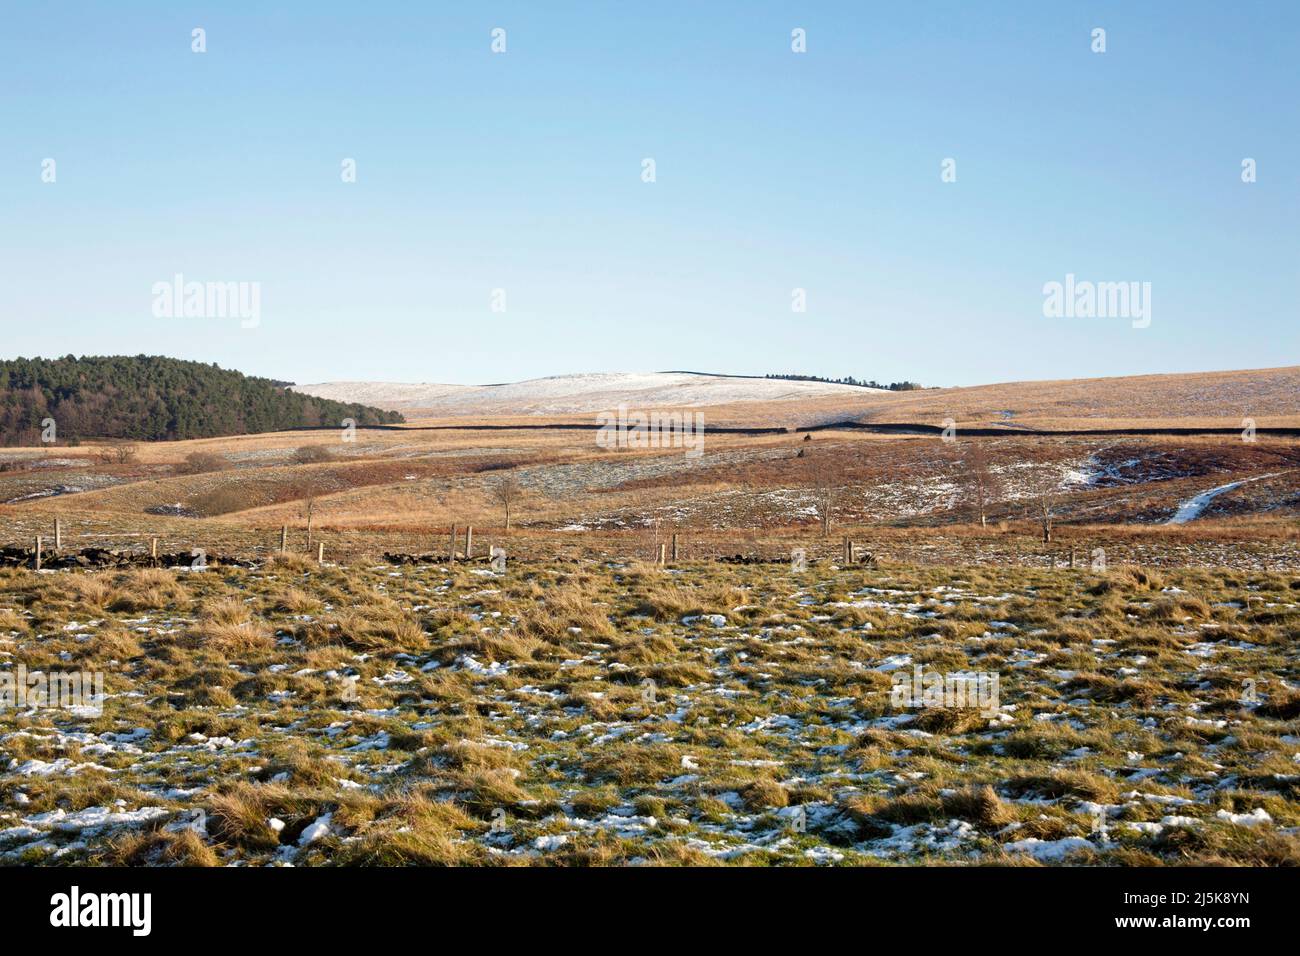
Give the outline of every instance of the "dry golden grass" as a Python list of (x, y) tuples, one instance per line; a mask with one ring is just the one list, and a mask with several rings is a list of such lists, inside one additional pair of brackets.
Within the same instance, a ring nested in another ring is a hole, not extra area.
[(114, 866), (143, 866), (147, 865), (213, 867), (220, 866), (221, 861), (216, 852), (193, 830), (185, 829), (178, 832), (169, 832), (156, 830), (145, 833), (126, 834), (113, 842), (108, 851), (108, 859)]
[[(1300, 414), (1295, 397), (1300, 391), (1300, 366), (1270, 369), (1006, 383), (899, 393), (873, 403), (865, 420), (881, 422), (940, 422), (948, 416), (965, 425), (1005, 425), (1004, 410), (1014, 411), (1013, 421), (1043, 428), (1150, 427), (1153, 423), (1170, 426), (1240, 428), (1243, 415), (1253, 418), (1259, 426), (1300, 426)], [(1230, 408), (1225, 407), (1224, 395), (1234, 395)]]
[[(949, 415), (966, 424), (1001, 424), (1003, 410), (1014, 410), (1016, 420), (1044, 427), (1092, 427), (1107, 420), (1113, 425), (1131, 426), (1157, 419), (1171, 425), (1239, 427), (1242, 414), (1250, 415), (1261, 425), (1299, 425), (1300, 416), (1295, 397), (1300, 388), (1300, 367), (1003, 383), (958, 388), (931, 388), (907, 392), (876, 392), (864, 390), (800, 399), (727, 403), (702, 406), (708, 422), (717, 427), (796, 427), (843, 419), (939, 423)], [(407, 412), (412, 425), (461, 424), (537, 424), (539, 416), (488, 416), (472, 414), (450, 418), (421, 417), (419, 408)], [(591, 423), (592, 415), (572, 414), (556, 416), (565, 421)], [(1234, 396), (1232, 410), (1224, 410), (1224, 394)]]
[(223, 654), (245, 654), (271, 649), (275, 644), (269, 629), (262, 620), (254, 618), (250, 607), (242, 601), (232, 598), (204, 602), (198, 623), (186, 631), (180, 642), (182, 646), (214, 650)]

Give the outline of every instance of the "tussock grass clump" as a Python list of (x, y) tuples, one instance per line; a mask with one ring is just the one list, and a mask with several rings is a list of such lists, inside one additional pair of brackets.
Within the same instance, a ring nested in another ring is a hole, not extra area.
[(306, 574), (319, 570), (319, 564), (308, 555), (296, 552), (288, 551), (284, 552), (274, 552), (266, 558), (265, 567), (268, 571), (277, 571), (294, 572)]
[(1007, 790), (1015, 796), (1036, 795), (1051, 798), (1070, 796), (1098, 802), (1109, 802), (1117, 796), (1118, 789), (1113, 780), (1084, 770), (1056, 770), (1046, 774), (1026, 774), (1015, 776), (1006, 783)]
[(1292, 867), (1300, 866), (1300, 841), (1293, 835), (1285, 835), (1266, 830), (1227, 825), (1212, 825), (1201, 827), (1166, 827), (1153, 843), (1152, 849), (1167, 857), (1208, 866), (1243, 866)]
[(229, 598), (210, 602), (204, 606), (198, 623), (189, 629), (181, 641), (183, 646), (210, 649), (222, 654), (243, 654), (268, 650), (274, 646), (274, 639), (265, 623), (254, 618), (248, 606), (241, 601)]
[(120, 866), (163, 866), (214, 867), (222, 865), (220, 858), (214, 849), (194, 830), (184, 829), (177, 832), (157, 830), (147, 833), (132, 833), (119, 838), (109, 845), (106, 856), (110, 864)]
[(944, 809), (940, 800), (933, 796), (920, 793), (910, 793), (891, 798), (870, 798), (856, 805), (860, 812), (865, 811), (878, 820), (903, 826), (926, 822), (936, 822), (942, 818)]
[[(329, 808), (312, 799), (310, 795), (278, 784), (254, 784), (241, 781), (229, 785), (221, 792), (210, 797), (208, 803), (208, 830), (218, 842), (254, 851), (275, 849), (283, 842), (293, 842), (309, 823)], [(278, 818), (287, 825), (278, 834), (269, 822)]]
[(780, 808), (788, 806), (790, 802), (790, 796), (785, 787), (768, 778), (759, 778), (744, 787), (740, 792), (747, 807), (752, 811), (759, 811), (771, 808)]
[(42, 602), (55, 601), (96, 611), (104, 611), (119, 596), (118, 591), (110, 579), (98, 574), (71, 574), (60, 580), (49, 584), (43, 589)]
[(578, 816), (591, 819), (600, 816), (621, 803), (618, 791), (610, 786), (605, 786), (598, 789), (592, 789), (581, 791), (571, 797), (570, 802), (573, 812)]
[(486, 815), (497, 808), (509, 808), (516, 812), (530, 800), (529, 794), (517, 784), (520, 772), (508, 767), (479, 767), (459, 772), (453, 776), (453, 785), (458, 792), (457, 799), (469, 809), (480, 815)]
[(461, 739), (443, 746), (440, 751), (440, 758), (448, 767), (471, 771), (490, 769), (515, 768), (520, 762), (514, 751), (506, 748), (491, 746), (485, 743), (471, 739)]
[(1143, 610), (1143, 618), (1164, 624), (1174, 624), (1192, 621), (1200, 622), (1212, 619), (1213, 613), (1208, 604), (1199, 598), (1189, 595), (1176, 595), (1158, 599), (1150, 607)]
[(371, 820), (360, 825), (357, 840), (344, 844), (333, 861), (342, 865), (412, 866), (456, 866), (482, 860), (483, 850), (467, 840), (462, 835), (482, 829), (482, 824), (452, 801), (436, 798), (421, 792), (407, 793), (375, 808)]
[(647, 636), (621, 639), (618, 643), (617, 659), (626, 665), (649, 664), (665, 662), (677, 653), (678, 646), (675, 641), (665, 635), (654, 634)]
[[(408, 827), (377, 830), (362, 837), (359, 841), (345, 845), (334, 858), (334, 862), (343, 866), (462, 866), (483, 861), (484, 853), (477, 845), (455, 838), (454, 833), (431, 829), (415, 830)], [(492, 860), (497, 866), (506, 861)]]
[(15, 632), (22, 634), (29, 630), (29, 625), (26, 619), (18, 612), (9, 608), (0, 608), (0, 633)]
[(323, 623), (329, 634), (348, 646), (364, 650), (390, 649), (419, 650), (428, 645), (428, 639), (418, 621), (392, 601), (385, 599), (337, 613), (331, 620)]
[(481, 634), (448, 643), (434, 652), (437, 658), (445, 664), (454, 663), (461, 655), (468, 653), (476, 658), (489, 662), (508, 661), (530, 661), (541, 657), (550, 646), (546, 642), (511, 632), (498, 632), (491, 634)]
[(593, 603), (594, 595), (584, 588), (569, 586), (548, 590), (540, 602), (524, 608), (519, 621), (518, 630), (524, 637), (563, 647), (572, 642), (577, 634), (570, 630), (576, 628), (583, 640), (605, 640), (614, 637), (615, 631), (605, 610)]
[(648, 588), (635, 605), (632, 613), (648, 616), (658, 621), (680, 621), (683, 617), (695, 615), (719, 614), (729, 618), (732, 608), (745, 603), (744, 593), (730, 586), (715, 584), (704, 585), (698, 588), (686, 588), (672, 583), (659, 583)]
[(113, 661), (128, 661), (140, 657), (144, 652), (142, 645), (135, 634), (119, 626), (108, 626), (97, 631), (93, 643), (87, 642), (73, 650), (71, 656), (76, 660), (106, 663)]
[(976, 708), (922, 708), (917, 714), (915, 720), (909, 725), (928, 733), (961, 734), (984, 727), (989, 719)]
[(647, 787), (656, 785), (665, 778), (678, 775), (683, 772), (680, 752), (675, 748), (663, 746), (644, 746), (614, 743), (591, 755), (584, 761), (583, 770), (594, 781), (616, 783), (623, 786), (635, 786)]
[(288, 585), (271, 598), (270, 605), (274, 610), (295, 615), (314, 614), (319, 613), (323, 606), (322, 601), (298, 587)]
[(995, 829), (1005, 826), (1015, 819), (1015, 812), (1001, 800), (991, 786), (987, 784), (970, 785), (942, 796), (941, 804), (944, 811), (954, 817), (966, 820), (984, 829)]
[(1281, 688), (1255, 709), (1255, 715), (1269, 719), (1288, 721), (1300, 718), (1300, 690)]
[(174, 572), (161, 569), (134, 569), (116, 576), (113, 581), (114, 592), (109, 605), (110, 610), (134, 613), (147, 610), (173, 609), (180, 610), (189, 606), (189, 592), (178, 580)]
[(1165, 586), (1165, 582), (1160, 575), (1150, 570), (1131, 565), (1124, 565), (1112, 573), (1113, 579), (1134, 589), (1159, 590)]

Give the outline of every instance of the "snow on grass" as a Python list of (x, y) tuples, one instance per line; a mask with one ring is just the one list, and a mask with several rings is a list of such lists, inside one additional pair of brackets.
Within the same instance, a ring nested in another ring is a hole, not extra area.
[(1233, 482), (1210, 489), (1195, 496), (1181, 503), (1176, 512), (1167, 523), (1173, 525), (1186, 523), (1198, 518), (1215, 498), (1251, 482), (1276, 477), (1280, 472), (1258, 476)]
[[(1046, 864), (1152, 862), (1300, 860), (1297, 739), (1284, 707), (1300, 652), (1289, 636), (1300, 623), (1293, 574), (1164, 572), (1155, 588), (1115, 573), (1103, 594), (1087, 571), (892, 566), (882, 571), (814, 564), (794, 582), (787, 569), (695, 562), (662, 576), (611, 564), (535, 564), (483, 586), (468, 570), (430, 566), (328, 569), (293, 583), (327, 601), (309, 622), (280, 607), (284, 576), (256, 568), (176, 582), (186, 596), (233, 597), (296, 640), (249, 650), (188, 649), (176, 642), (198, 616), (186, 603), (151, 614), (96, 611), (97, 628), (84, 630), (89, 615), (56, 610), (67, 581), (20, 573), (0, 582), (0, 608), (36, 608), (41, 624), (9, 638), (4, 651), (33, 667), (74, 652), (83, 666), (100, 666), (93, 634), (129, 633), (141, 644), (135, 661), (167, 661), (167, 666), (112, 668), (116, 693), (95, 723), (63, 712), (25, 715), (21, 727), (0, 731), (0, 860), (122, 863), (123, 847), (184, 838), (236, 864), (688, 862), (818, 864), (996, 862), (1019, 853)], [(892, 675), (915, 667), (999, 673), (1001, 708), (996, 715), (892, 706)], [(1238, 699), (1243, 680), (1267, 675), (1263, 705), (1244, 708)], [(389, 626), (393, 637), (364, 636), (359, 620)], [(1207, 619), (1176, 623), (1196, 608)], [(1107, 835), (1089, 834), (1099, 816)]]
[(296, 391), (323, 398), (398, 410), (418, 408), (439, 416), (502, 413), (529, 415), (598, 412), (617, 408), (620, 403), (643, 409), (686, 407), (754, 401), (778, 401), (825, 396), (853, 397), (883, 390), (829, 383), (674, 372), (613, 372), (553, 376), (507, 384), (482, 386), (369, 382), (335, 382), (293, 386)]

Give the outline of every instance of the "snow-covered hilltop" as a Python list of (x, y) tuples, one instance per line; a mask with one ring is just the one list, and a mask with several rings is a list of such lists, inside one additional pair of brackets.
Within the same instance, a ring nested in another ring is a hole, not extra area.
[(297, 391), (320, 397), (409, 413), (416, 411), (432, 416), (487, 415), (530, 415), (597, 412), (625, 403), (634, 407), (655, 408), (714, 405), (741, 402), (785, 401), (828, 396), (857, 397), (882, 390), (819, 382), (740, 377), (681, 372), (653, 372), (645, 373), (592, 373), (554, 376), (501, 385), (478, 386), (368, 382), (336, 382), (293, 386)]

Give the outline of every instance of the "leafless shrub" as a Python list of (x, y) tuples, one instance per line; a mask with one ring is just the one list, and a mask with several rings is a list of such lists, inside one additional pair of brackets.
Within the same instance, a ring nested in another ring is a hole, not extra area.
[(98, 461), (105, 464), (117, 464), (121, 465), (134, 463), (138, 458), (138, 446), (132, 443), (117, 443), (100, 449), (96, 455)]
[(300, 464), (308, 464), (332, 461), (334, 456), (330, 449), (323, 445), (305, 445), (296, 449), (294, 453), (294, 461)]
[(177, 471), (182, 474), (197, 474), (225, 470), (229, 465), (228, 460), (223, 456), (215, 453), (198, 451), (188, 454), (182, 463), (177, 466)]

